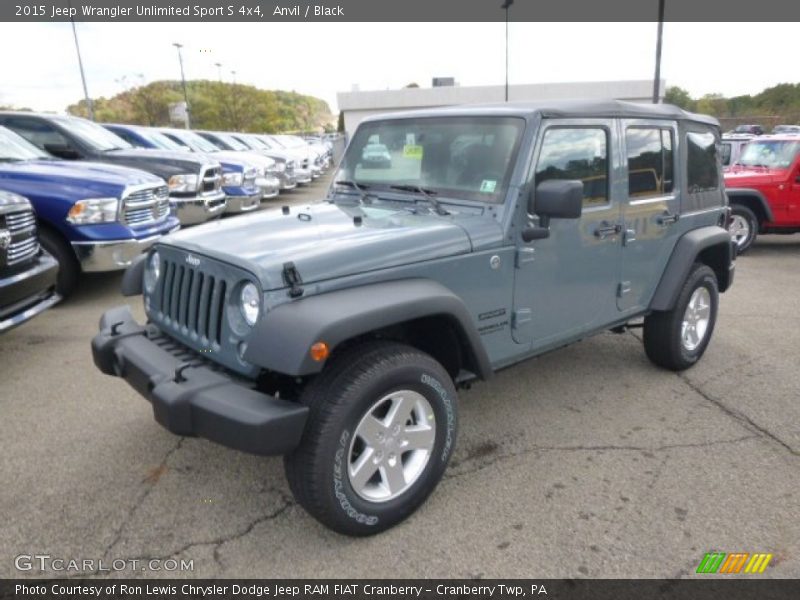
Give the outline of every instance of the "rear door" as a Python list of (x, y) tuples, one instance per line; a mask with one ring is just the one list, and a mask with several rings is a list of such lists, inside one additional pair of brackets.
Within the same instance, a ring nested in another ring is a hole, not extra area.
[(623, 207), (622, 264), (617, 300), (619, 311), (636, 312), (646, 308), (662, 273), (674, 245), (680, 208), (677, 192), (680, 188), (676, 180), (677, 128), (675, 122), (650, 120), (621, 120), (621, 129), (626, 185)]

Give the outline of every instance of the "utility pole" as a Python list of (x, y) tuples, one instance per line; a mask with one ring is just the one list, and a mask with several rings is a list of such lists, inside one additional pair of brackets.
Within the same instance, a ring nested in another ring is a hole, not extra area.
[[(93, 104), (88, 92), (88, 88), (85, 75), (82, 59), (75, 23), (73, 17), (70, 17), (70, 19), (75, 45), (84, 94), (85, 99), (87, 106), (88, 116), (90, 120), (94, 121), (94, 115)], [(68, 5), (71, 14), (71, 0), (69, 0)]]
[(501, 7), (505, 10), (505, 101), (509, 102), (509, 8), (514, 2), (514, 0), (505, 0)]
[(181, 51), (183, 45), (179, 43), (173, 43), (172, 45), (176, 47), (179, 60), (180, 69), (183, 93), (184, 97), (186, 114), (185, 125), (186, 129), (190, 129), (190, 109), (187, 90)]
[(653, 95), (652, 102), (655, 104), (659, 103), (660, 80), (662, 45), (663, 29), (665, 5), (665, 0), (659, 0), (659, 11), (657, 35), (656, 54), (655, 71), (653, 87)]

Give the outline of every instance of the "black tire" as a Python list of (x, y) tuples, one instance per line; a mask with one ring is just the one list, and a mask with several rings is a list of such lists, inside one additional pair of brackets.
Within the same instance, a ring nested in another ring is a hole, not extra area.
[(56, 282), (56, 290), (64, 299), (73, 293), (76, 288), (81, 269), (76, 257), (70, 245), (58, 234), (46, 228), (40, 227), (38, 234), (40, 242), (44, 249), (55, 258), (59, 265), (59, 269)]
[[(694, 365), (704, 353), (712, 336), (717, 316), (719, 298), (717, 279), (713, 270), (705, 265), (696, 263), (688, 276), (672, 310), (652, 313), (645, 318), (643, 334), (644, 345), (647, 356), (656, 365), (674, 371), (681, 371)], [(683, 340), (683, 323), (687, 308), (694, 292), (700, 288), (704, 288), (708, 291), (709, 309), (709, 320), (704, 333), (697, 346), (689, 349)]]
[(759, 229), (759, 221), (755, 214), (749, 207), (739, 204), (733, 204), (731, 207), (731, 213), (732, 217), (737, 217), (742, 219), (747, 223), (748, 231), (747, 236), (740, 241), (737, 241), (737, 254), (744, 254), (754, 243), (757, 237)]
[[(333, 530), (346, 535), (363, 536), (379, 533), (397, 524), (413, 513), (425, 500), (441, 479), (454, 449), (457, 432), (457, 397), (455, 387), (445, 369), (430, 356), (410, 346), (391, 342), (370, 342), (353, 347), (336, 358), (301, 392), (301, 400), (310, 407), (309, 418), (299, 447), (284, 459), (286, 475), (295, 499), (316, 519)], [(426, 462), (413, 483), (396, 497), (378, 502), (368, 500), (356, 493), (350, 481), (348, 471), (356, 428), (376, 401), (398, 390), (410, 390), (422, 395), (432, 409), (435, 420), (433, 445)]]

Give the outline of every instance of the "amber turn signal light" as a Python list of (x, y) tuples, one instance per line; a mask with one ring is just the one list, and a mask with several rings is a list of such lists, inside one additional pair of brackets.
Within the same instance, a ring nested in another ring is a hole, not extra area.
[(313, 360), (317, 362), (321, 362), (328, 358), (330, 351), (329, 346), (324, 342), (316, 342), (311, 346), (310, 351), (310, 355)]

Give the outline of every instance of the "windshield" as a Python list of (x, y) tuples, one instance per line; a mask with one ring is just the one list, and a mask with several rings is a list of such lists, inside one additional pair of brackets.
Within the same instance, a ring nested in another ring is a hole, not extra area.
[(40, 159), (50, 159), (54, 158), (20, 136), (4, 127), (0, 127), (0, 161), (20, 161)]
[(438, 117), (369, 122), (361, 124), (348, 147), (335, 181), (350, 181), (370, 189), (387, 188), (394, 186), (415, 186), (443, 196), (449, 196), (478, 201), (502, 202), (510, 178), (524, 126), (524, 119), (501, 117)]
[(196, 152), (204, 152), (209, 153), (218, 152), (219, 148), (209, 141), (201, 136), (191, 131), (185, 131), (170, 131), (169, 135), (179, 140)]
[(800, 148), (800, 140), (796, 141), (766, 141), (756, 140), (748, 143), (745, 147), (737, 162), (738, 165), (747, 166), (757, 166), (775, 168), (788, 168), (793, 162)]
[(257, 137), (248, 135), (240, 137), (241, 141), (246, 144), (252, 149), (260, 150), (269, 149), (269, 147), (265, 144)]
[(55, 118), (56, 122), (65, 129), (96, 151), (102, 152), (119, 149), (131, 149), (133, 146), (115, 134), (101, 126), (93, 122), (78, 118)]
[(244, 151), (252, 149), (231, 135), (225, 134), (213, 134), (224, 144), (225, 144), (235, 151)]
[(185, 147), (180, 145), (170, 138), (160, 132), (150, 129), (142, 128), (135, 131), (143, 138), (147, 140), (157, 148), (166, 150), (177, 151), (186, 151)]

